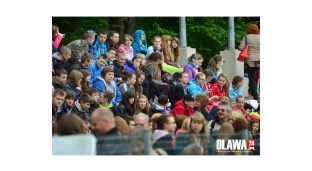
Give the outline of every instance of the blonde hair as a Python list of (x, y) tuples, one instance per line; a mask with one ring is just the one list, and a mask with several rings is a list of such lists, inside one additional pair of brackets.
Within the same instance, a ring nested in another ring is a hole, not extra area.
[[(141, 112), (147, 115), (149, 115), (149, 111), (150, 109), (148, 100), (146, 96), (144, 95), (139, 95), (135, 101), (135, 105), (134, 106), (135, 110), (135, 114), (137, 114)], [(146, 101), (146, 107), (142, 110), (140, 109), (139, 104), (140, 99), (145, 99)]]
[(170, 61), (174, 61), (174, 57), (170, 50), (167, 42), (170, 41), (171, 41), (171, 37), (168, 35), (163, 35), (161, 38), (161, 48), (163, 52), (164, 57)]
[(181, 127), (182, 130), (188, 130), (190, 125), (190, 118), (186, 118), (183, 122), (182, 126)]
[(151, 118), (152, 124), (152, 132), (154, 132), (157, 128), (157, 122), (159, 117), (163, 115), (160, 113), (156, 113), (154, 114), (153, 114)]

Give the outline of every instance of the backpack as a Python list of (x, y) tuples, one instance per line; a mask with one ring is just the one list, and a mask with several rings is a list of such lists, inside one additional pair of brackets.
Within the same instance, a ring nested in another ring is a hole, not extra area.
[(162, 82), (165, 83), (170, 84), (168, 85), (176, 86), (177, 85), (177, 81), (175, 80), (174, 80), (172, 75), (168, 73), (165, 73), (161, 78)]

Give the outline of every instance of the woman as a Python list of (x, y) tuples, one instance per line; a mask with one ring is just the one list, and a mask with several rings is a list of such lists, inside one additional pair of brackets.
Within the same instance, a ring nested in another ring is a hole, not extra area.
[(66, 84), (66, 90), (70, 90), (74, 91), (75, 95), (74, 101), (77, 101), (79, 97), (82, 92), (81, 83), (83, 76), (83, 75), (80, 71), (74, 70), (69, 74), (69, 78), (67, 83)]
[(180, 59), (180, 52), (179, 39), (177, 37), (173, 37), (171, 41), (171, 45), (169, 46), (171, 46), (171, 50), (174, 57), (174, 62), (177, 63)]
[(260, 31), (257, 25), (256, 24), (252, 24), (248, 26), (247, 30), (247, 34), (242, 40), (241, 44), (240, 44), (238, 49), (243, 50), (246, 44), (248, 44), (248, 57), (245, 61), (245, 68), (248, 75), (249, 81), (249, 91), (255, 100), (259, 99), (258, 98), (258, 95), (256, 83), (256, 73), (260, 68)]
[(114, 118), (115, 124), (122, 135), (123, 134), (125, 136), (129, 135), (130, 134), (130, 130), (125, 120), (119, 116), (115, 116)]
[(141, 113), (143, 113), (149, 116), (150, 118), (151, 116), (150, 105), (148, 101), (146, 96), (142, 95), (140, 95), (135, 101), (135, 107), (134, 105), (135, 111), (135, 115)]
[(92, 87), (96, 88), (99, 92), (108, 91), (112, 92), (114, 95), (113, 100), (112, 98), (111, 102), (114, 106), (118, 106), (118, 105), (121, 100), (122, 96), (116, 82), (113, 80), (114, 76), (114, 70), (112, 67), (108, 66), (102, 70), (101, 75), (94, 80)]
[(177, 138), (176, 145), (176, 153), (179, 155), (184, 148), (193, 143), (197, 144), (202, 150), (204, 153), (204, 155), (208, 155), (208, 135), (206, 127), (206, 120), (204, 116), (201, 114), (197, 113), (190, 116), (190, 125), (185, 133), (180, 133)]
[(219, 74), (222, 73), (222, 68), (224, 61), (223, 62), (223, 57), (219, 55), (215, 55), (214, 57), (210, 58), (207, 69), (211, 70), (213, 73), (213, 79), (210, 81), (215, 82), (216, 79), (218, 79)]
[(125, 78), (122, 79), (127, 81), (123, 82), (121, 82), (118, 86), (122, 95), (127, 91), (129, 90), (133, 91), (134, 94), (135, 90), (134, 85), (136, 81), (136, 77), (135, 73), (131, 72), (126, 72), (125, 74)]
[(89, 71), (86, 69), (81, 69), (80, 72), (82, 73), (83, 77), (81, 83), (82, 88), (82, 92), (86, 92), (87, 89), (91, 87), (90, 82), (90, 77), (91, 79), (90, 75), (90, 71)]
[(122, 117), (123, 119), (127, 118), (127, 116), (133, 116), (134, 112), (134, 104), (135, 98), (136, 96), (134, 92), (130, 90), (126, 91), (122, 97), (122, 99), (120, 103), (117, 107), (117, 109)]
[[(139, 70), (138, 70), (135, 72), (136, 76), (136, 81), (134, 85), (136, 97), (138, 97), (138, 96), (143, 94), (146, 95), (144, 92), (142, 85), (145, 79), (145, 75), (143, 71)], [(149, 93), (147, 92), (146, 92), (147, 94)]]
[(188, 73), (189, 79), (189, 81), (195, 80), (196, 75), (198, 71), (196, 66), (197, 66), (199, 62), (198, 57), (198, 55), (196, 54), (194, 54), (188, 58), (188, 62), (184, 67), (184, 72)]
[[(153, 84), (151, 83), (155, 83), (155, 87), (151, 87), (155, 89), (155, 93), (157, 97), (159, 97), (161, 92), (166, 95), (168, 96), (170, 103), (172, 98), (172, 94), (174, 87), (171, 85), (164, 85), (161, 80), (161, 76), (162, 64), (164, 60), (164, 56), (160, 53), (159, 52), (155, 52), (150, 55), (146, 64), (142, 69), (144, 72), (147, 78), (150, 88)], [(158, 88), (158, 92), (157, 90)]]

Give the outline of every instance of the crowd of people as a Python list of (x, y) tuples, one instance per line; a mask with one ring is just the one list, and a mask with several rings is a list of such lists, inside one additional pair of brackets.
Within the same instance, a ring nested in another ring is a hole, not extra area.
[(153, 38), (151, 47), (147, 45), (147, 36), (143, 30), (136, 30), (133, 36), (125, 34), (123, 38), (123, 44), (119, 44), (119, 33), (115, 31), (108, 33), (102, 30), (97, 33), (91, 30), (85, 31), (81, 39), (73, 41), (66, 45), (62, 44), (65, 34), (60, 34), (58, 26), (52, 26), (52, 137), (79, 134), (93, 134), (97, 139), (97, 155), (104, 155), (139, 155), (144, 154), (144, 142), (138, 138), (130, 138), (141, 134), (147, 130), (151, 132), (151, 154), (158, 155), (239, 155), (243, 152), (220, 152), (215, 149), (215, 140), (243, 139), (243, 131), (249, 131), (248, 139), (256, 140), (257, 144), (254, 151), (248, 154), (253, 155), (260, 155), (260, 104), (251, 104), (246, 102), (250, 99), (258, 100), (256, 72), (259, 72), (260, 64), (260, 31), (256, 24), (252, 24), (247, 29), (247, 33), (239, 48), (243, 49), (247, 39), (249, 47), (249, 55), (245, 63), (246, 69), (249, 79), (249, 95), (243, 95), (242, 86), (244, 82), (244, 76), (237, 75), (230, 81), (222, 71), (223, 57), (218, 54), (210, 58), (207, 69), (203, 69), (202, 64), (204, 57), (199, 54), (192, 54), (185, 65), (178, 64), (180, 57), (179, 39), (168, 35), (157, 36)]

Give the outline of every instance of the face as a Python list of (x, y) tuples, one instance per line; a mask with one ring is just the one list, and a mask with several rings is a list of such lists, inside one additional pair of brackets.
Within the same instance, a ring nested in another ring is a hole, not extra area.
[(112, 51), (106, 52), (106, 53), (109, 60), (112, 61), (115, 59), (116, 53), (114, 50), (110, 50)]
[(52, 97), (52, 101), (53, 105), (55, 105), (57, 107), (61, 106), (64, 101), (65, 97), (66, 96), (62, 96), (57, 94), (56, 95), (55, 97)]
[(238, 109), (239, 108), (240, 109), (244, 107), (245, 100), (243, 98), (239, 98), (237, 101), (236, 105)]
[(134, 102), (134, 98), (129, 98), (129, 103), (132, 105)]
[(146, 123), (144, 119), (144, 117), (139, 117), (135, 119), (135, 124), (136, 126), (141, 125), (142, 126), (149, 127), (149, 123), (148, 122)]
[(252, 130), (253, 132), (257, 132), (259, 129), (259, 123), (254, 123), (252, 126)]
[(105, 42), (107, 38), (107, 34), (101, 34), (98, 36), (98, 40), (100, 43), (104, 43)]
[(197, 58), (193, 58), (192, 60), (195, 65), (198, 65), (199, 64), (199, 60)]
[(203, 123), (196, 121), (192, 120), (191, 124), (191, 128), (194, 133), (198, 133), (202, 131), (203, 127)]
[(71, 56), (71, 52), (68, 52), (63, 55), (64, 60), (68, 60)]
[(195, 102), (196, 101), (185, 101), (186, 106), (190, 108), (194, 108)]
[(105, 126), (107, 122), (108, 123), (107, 119), (103, 118), (105, 119), (99, 119), (97, 113), (93, 113), (91, 116), (91, 124), (92, 122), (91, 129), (97, 134), (105, 134), (106, 132)]
[(94, 35), (92, 38), (87, 39), (87, 41), (88, 45), (92, 45), (95, 39)]
[(69, 98), (65, 99), (65, 102), (66, 106), (72, 106), (74, 101), (74, 99), (72, 98)]
[(242, 87), (244, 83), (243, 80), (239, 82), (238, 83), (238, 87)]
[(131, 132), (135, 127), (135, 122), (133, 121), (129, 121), (129, 125), (128, 125)]
[(126, 56), (124, 55), (122, 55), (117, 58), (117, 62), (119, 66), (123, 66), (126, 61)]
[(61, 84), (65, 84), (67, 79), (67, 74), (61, 74), (60, 76), (56, 76), (56, 78)]
[(201, 67), (202, 65), (203, 59), (199, 59), (201, 60), (198, 60), (198, 66)]
[(222, 67), (224, 63), (223, 58), (222, 60), (218, 62), (218, 64), (221, 68)]
[(184, 84), (187, 84), (189, 82), (189, 78), (187, 73), (185, 73), (181, 76), (183, 77), (179, 80)]
[(90, 75), (86, 77), (86, 82), (90, 82), (91, 77), (90, 76)]
[(171, 44), (171, 45), (173, 48), (177, 48), (178, 45), (176, 41), (174, 39)]
[(87, 67), (88, 67), (93, 63), (93, 59), (89, 59), (91, 60), (85, 62), (86, 66)]
[(171, 40), (167, 41), (167, 45), (170, 46), (171, 46), (171, 41), (169, 41)]
[(146, 39), (145, 34), (142, 34), (141, 39), (141, 41), (144, 41)]
[(154, 46), (156, 47), (160, 45), (161, 45), (161, 39), (160, 38), (156, 38), (153, 43)]
[(164, 62), (164, 57), (163, 55), (160, 61), (158, 58), (158, 63), (161, 64)]
[(99, 58), (95, 61), (97, 62), (97, 66), (100, 68), (104, 67), (107, 60), (102, 58)]
[(105, 75), (105, 79), (104, 77), (105, 81), (110, 82), (112, 81), (114, 77), (114, 73), (113, 72), (109, 72)]
[(92, 93), (92, 98), (95, 103), (98, 103), (100, 98), (100, 97), (99, 93)]
[(130, 85), (134, 85), (136, 81), (136, 75), (134, 73), (131, 78), (128, 80), (130, 84)]
[(196, 100), (195, 105), (196, 107), (201, 108), (203, 107), (202, 103), (200, 101)]
[(204, 85), (204, 84), (206, 80), (205, 76), (200, 76), (200, 78), (196, 79), (198, 83), (200, 86)]
[(138, 80), (139, 85), (143, 85), (142, 84), (145, 79), (145, 75), (141, 75)]
[(140, 98), (139, 101), (139, 108), (142, 110), (145, 108), (147, 103), (146, 104), (146, 99), (144, 98)]
[(174, 132), (176, 127), (176, 125), (174, 117), (169, 117), (168, 120), (167, 125), (166, 129), (167, 128), (169, 132)]
[(210, 76), (206, 77), (206, 82), (211, 82), (212, 78), (213, 77)]
[(111, 35), (110, 39), (112, 40), (112, 42), (116, 44), (117, 42), (118, 44), (119, 38), (119, 34), (118, 33), (114, 33), (112, 37)]
[(136, 68), (139, 68), (141, 63), (142, 59), (138, 58), (133, 61), (133, 62)]
[(222, 87), (226, 84), (226, 78), (222, 77), (221, 76), (218, 80), (218, 84), (221, 88)]
[(229, 114), (226, 109), (226, 106), (222, 105), (219, 105), (217, 111), (219, 119), (221, 119), (225, 118), (229, 116)]
[(82, 109), (85, 110), (89, 109), (91, 104), (88, 102), (84, 103), (82, 100), (80, 104)]
[(125, 42), (124, 42), (126, 46), (131, 46), (132, 42), (129, 38), (126, 38)]
[(146, 60), (144, 58), (141, 62), (141, 64), (142, 66), (146, 64)]

